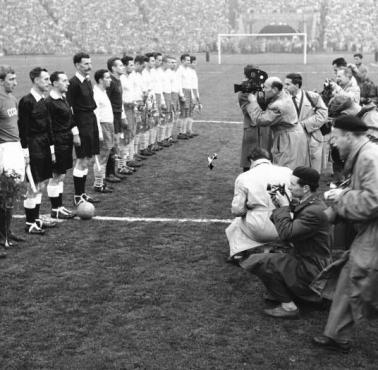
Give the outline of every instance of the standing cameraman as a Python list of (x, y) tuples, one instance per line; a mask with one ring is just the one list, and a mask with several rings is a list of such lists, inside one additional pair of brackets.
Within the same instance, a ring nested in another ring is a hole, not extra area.
[[(249, 103), (248, 97), (249, 93), (239, 92), (238, 98), (240, 107), (243, 113), (243, 137), (242, 144), (240, 165), (243, 169), (243, 173), (244, 172), (248, 171), (250, 167), (250, 162), (248, 156), (252, 149), (259, 147), (270, 151), (271, 145), (271, 131), (269, 127), (259, 127), (252, 123), (250, 115), (248, 114), (247, 107)], [(258, 68), (254, 65), (249, 64), (244, 67), (244, 74), (247, 80), (250, 78), (252, 70)]]
[(293, 169), (298, 166), (309, 165), (309, 157), (307, 147), (307, 139), (303, 127), (298, 122), (298, 115), (291, 97), (283, 91), (283, 84), (278, 77), (270, 77), (265, 82), (263, 88), (267, 105), (265, 111), (261, 108), (257, 100), (256, 94), (249, 94), (248, 99), (250, 103), (247, 105), (246, 109), (251, 119), (251, 125), (258, 127), (270, 127), (273, 135), (272, 155), (274, 164), (287, 167)]

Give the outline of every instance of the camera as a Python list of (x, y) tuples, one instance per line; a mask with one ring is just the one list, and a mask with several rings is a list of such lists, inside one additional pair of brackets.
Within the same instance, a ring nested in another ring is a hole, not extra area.
[(320, 93), (321, 96), (325, 104), (328, 106), (329, 103), (332, 98), (333, 94), (333, 82), (332, 80), (327, 78), (324, 83), (323, 85), (323, 89)]
[(264, 71), (259, 69), (253, 68), (255, 69), (251, 69), (249, 77), (246, 81), (244, 81), (240, 84), (234, 84), (234, 93), (242, 92), (243, 93), (255, 93), (263, 90), (263, 86), (265, 82), (268, 77), (268, 74)]
[(271, 196), (275, 195), (275, 194), (279, 193), (282, 195), (286, 195), (285, 186), (285, 184), (278, 184), (270, 185), (272, 184), (267, 184), (267, 190)]

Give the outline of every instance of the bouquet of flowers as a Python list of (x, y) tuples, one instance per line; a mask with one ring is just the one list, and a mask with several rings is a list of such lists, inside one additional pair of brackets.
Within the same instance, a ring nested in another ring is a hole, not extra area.
[(12, 216), (12, 210), (16, 201), (21, 199), (24, 195), (26, 191), (26, 186), (21, 180), (21, 176), (12, 170), (13, 171), (3, 171), (0, 175), (0, 235), (5, 239), (4, 244), (6, 248), (10, 246), (8, 238), (9, 238), (9, 230), (10, 220)]

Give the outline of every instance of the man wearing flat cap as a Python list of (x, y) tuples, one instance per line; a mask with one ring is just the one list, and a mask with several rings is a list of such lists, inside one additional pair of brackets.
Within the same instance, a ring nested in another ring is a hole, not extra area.
[(264, 299), (280, 303), (275, 308), (263, 310), (267, 315), (279, 318), (292, 318), (298, 316), (299, 310), (294, 302), (295, 297), (306, 301), (315, 302), (321, 299), (308, 287), (313, 280), (330, 262), (330, 227), (327, 217), (324, 212), (325, 204), (317, 198), (316, 191), (319, 185), (319, 173), (313, 169), (301, 166), (294, 169), (291, 177), (289, 189), (297, 205), (290, 204), (287, 198), (278, 192), (273, 199), (277, 208), (273, 212), (271, 218), (277, 230), (280, 240), (287, 245), (289, 249), (287, 253), (268, 253), (254, 254), (241, 262), (240, 266), (259, 277), (267, 289)]
[(378, 145), (370, 141), (366, 135), (368, 128), (360, 118), (353, 116), (344, 116), (335, 120), (332, 137), (341, 157), (345, 162), (344, 170), (350, 175), (350, 184), (347, 188), (330, 190), (328, 198), (333, 201), (332, 209), (336, 215), (352, 222), (356, 233), (350, 248), (349, 258), (341, 271), (333, 297), (332, 304), (325, 329), (323, 335), (312, 338), (315, 344), (324, 348), (345, 352), (349, 351), (353, 327), (365, 317), (369, 311), (378, 310), (378, 153)]

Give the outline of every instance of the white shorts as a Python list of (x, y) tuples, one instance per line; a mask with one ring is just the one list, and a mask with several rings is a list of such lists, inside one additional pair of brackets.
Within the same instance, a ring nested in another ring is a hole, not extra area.
[(25, 163), (23, 151), (20, 142), (7, 142), (3, 143), (0, 143), (0, 173), (5, 172), (10, 172), (14, 171), (16, 173), (21, 176), (21, 181), (24, 181), (25, 175)]

